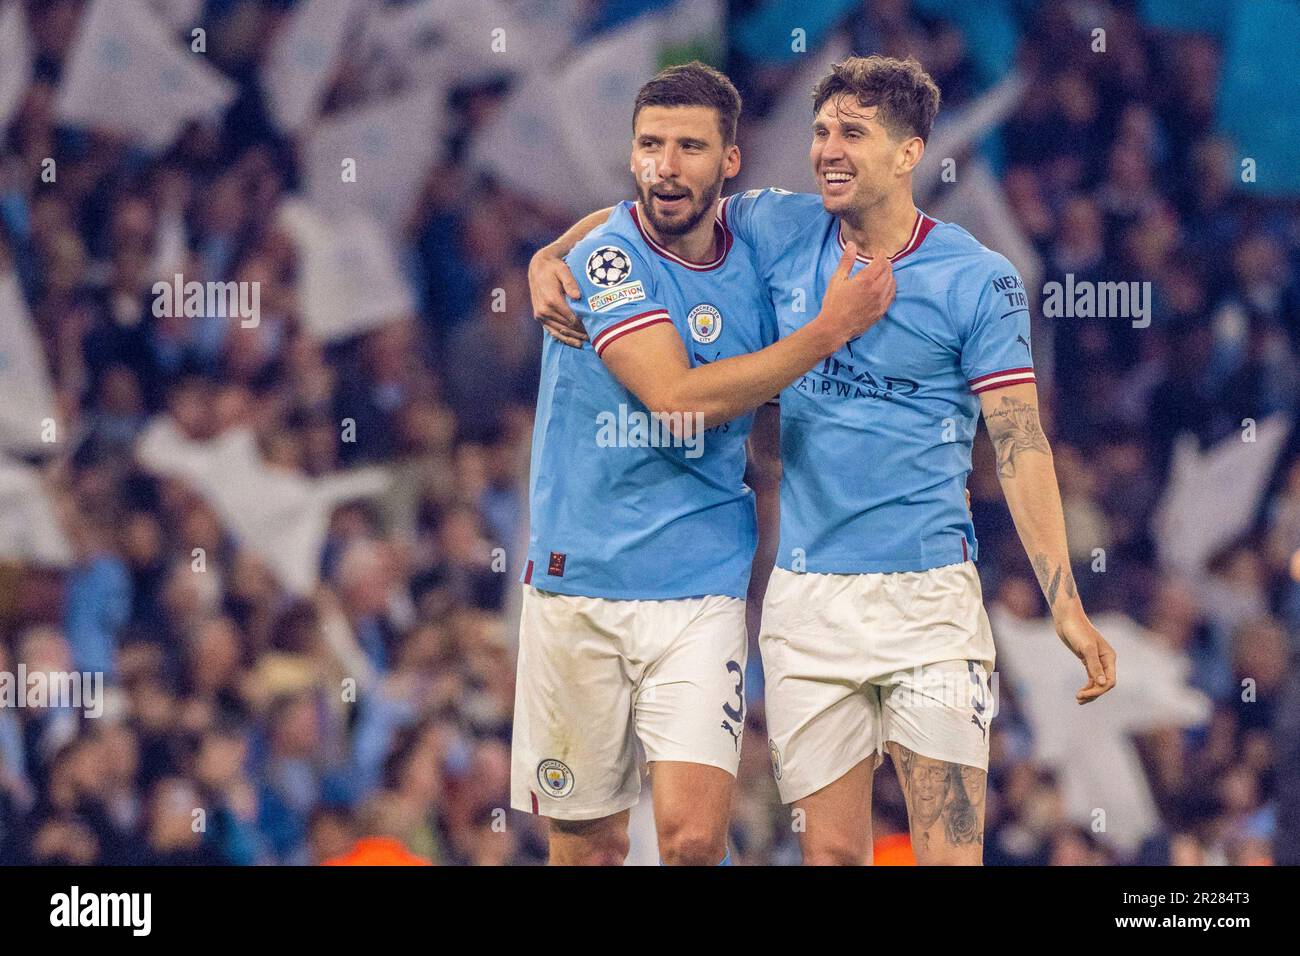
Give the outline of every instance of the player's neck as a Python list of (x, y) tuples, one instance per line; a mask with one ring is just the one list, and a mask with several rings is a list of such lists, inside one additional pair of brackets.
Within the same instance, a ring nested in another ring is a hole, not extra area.
[(638, 201), (638, 212), (642, 227), (647, 234), (667, 250), (690, 262), (705, 263), (713, 261), (717, 245), (714, 216), (706, 216), (688, 232), (678, 236), (663, 237), (655, 229), (642, 204)]
[(867, 258), (873, 258), (878, 255), (893, 256), (906, 247), (912, 236), (916, 222), (917, 211), (910, 189), (896, 192), (884, 198), (879, 204), (851, 215), (841, 216), (841, 235), (845, 242), (852, 242), (857, 245), (860, 255)]

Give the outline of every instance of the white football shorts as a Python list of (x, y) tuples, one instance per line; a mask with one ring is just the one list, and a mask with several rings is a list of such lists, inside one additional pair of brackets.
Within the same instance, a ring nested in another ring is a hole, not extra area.
[(611, 815), (637, 804), (641, 787), (636, 745), (639, 738), (648, 761), (680, 761), (716, 766), (736, 776), (745, 716), (744, 677), (747, 653), (745, 602), (734, 597), (714, 596), (673, 600), (618, 600), (562, 595), (525, 586), (522, 607), (512, 747), (511, 800), (513, 808), (563, 820), (590, 820)]
[(995, 710), (991, 683), (995, 652), (975, 564), (967, 562), (918, 572), (850, 574), (796, 573), (775, 567), (767, 586), (759, 641), (764, 667), (769, 749), (781, 799), (788, 804), (826, 787), (874, 752), (878, 766), (888, 741), (895, 741), (921, 755), (987, 770), (989, 723)]

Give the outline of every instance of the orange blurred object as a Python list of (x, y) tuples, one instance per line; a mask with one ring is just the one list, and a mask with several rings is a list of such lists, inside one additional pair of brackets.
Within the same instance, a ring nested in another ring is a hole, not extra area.
[(898, 833), (884, 836), (874, 841), (873, 856), (873, 864), (877, 866), (915, 866), (916, 863), (911, 844), (909, 835), (905, 833)]
[(351, 850), (340, 856), (324, 861), (323, 866), (432, 866), (430, 861), (412, 853), (399, 841), (390, 837), (366, 837), (358, 840)]

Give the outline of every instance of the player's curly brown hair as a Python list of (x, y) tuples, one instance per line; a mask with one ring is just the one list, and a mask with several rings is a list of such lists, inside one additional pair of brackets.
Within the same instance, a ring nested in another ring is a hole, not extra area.
[(813, 90), (815, 115), (830, 98), (843, 94), (853, 94), (863, 107), (879, 107), (878, 117), (892, 137), (899, 138), (916, 135), (924, 142), (928, 139), (940, 102), (940, 92), (934, 81), (915, 58), (898, 59), (874, 55), (866, 57), (850, 57), (834, 65), (831, 72), (820, 81)]
[(639, 89), (634, 108), (633, 127), (640, 112), (646, 106), (703, 106), (717, 109), (724, 147), (735, 143), (737, 126), (742, 107), (740, 94), (726, 75), (698, 60), (687, 63), (666, 68)]

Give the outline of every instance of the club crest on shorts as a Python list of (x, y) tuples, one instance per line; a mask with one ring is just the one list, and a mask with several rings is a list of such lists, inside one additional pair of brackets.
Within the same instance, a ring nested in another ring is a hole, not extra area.
[(538, 780), (543, 790), (548, 796), (558, 799), (568, 796), (573, 790), (575, 782), (574, 774), (566, 764), (556, 759), (546, 759), (539, 764), (537, 774)]
[(697, 342), (703, 344), (710, 344), (720, 336), (722, 329), (722, 317), (718, 309), (709, 304), (699, 304), (689, 312), (687, 320), (692, 338)]
[(769, 751), (774, 777), (778, 782), (781, 778), (781, 759), (780, 752), (774, 740), (769, 738)]
[(586, 262), (585, 269), (587, 277), (593, 284), (603, 287), (610, 287), (620, 284), (629, 277), (631, 270), (630, 254), (615, 246), (602, 246), (592, 252)]

